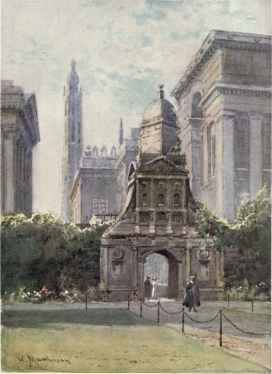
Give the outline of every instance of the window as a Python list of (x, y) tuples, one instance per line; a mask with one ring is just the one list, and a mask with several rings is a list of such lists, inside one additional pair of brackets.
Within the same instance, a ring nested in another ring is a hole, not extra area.
[(235, 160), (236, 178), (236, 205), (238, 205), (249, 197), (249, 181), (250, 159), (250, 140), (249, 119), (241, 117), (236, 120), (234, 131)]
[(160, 206), (164, 205), (164, 195), (163, 194), (159, 194), (158, 197), (158, 206)]
[(202, 97), (200, 93), (198, 92), (196, 92), (193, 97), (192, 106), (191, 117), (194, 118), (202, 118), (203, 116), (203, 111), (200, 105), (200, 102)]
[(180, 198), (179, 194), (174, 194), (174, 205), (177, 206), (180, 204)]
[(215, 127), (214, 123), (211, 123), (207, 128), (207, 139), (208, 165), (208, 179), (213, 178), (215, 175), (216, 161), (216, 142), (215, 131)]
[(142, 198), (143, 204), (143, 205), (147, 205), (147, 195), (148, 194), (144, 193)]
[(106, 214), (108, 209), (108, 200), (93, 199), (93, 215), (104, 214)]

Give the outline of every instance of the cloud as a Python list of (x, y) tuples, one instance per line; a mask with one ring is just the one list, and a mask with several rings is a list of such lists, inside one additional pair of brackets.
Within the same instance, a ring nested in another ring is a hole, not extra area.
[(85, 0), (85, 1), (79, 4), (79, 6), (84, 7), (104, 7), (106, 4), (101, 1), (97, 2), (99, 1), (87, 1)]
[(151, 21), (159, 21), (163, 20), (167, 18), (167, 15), (165, 11), (159, 10), (150, 9), (150, 12), (132, 13), (131, 15), (135, 20), (137, 25), (140, 26), (147, 26), (150, 22)]
[(148, 47), (153, 46), (154, 43), (153, 42), (151, 38), (151, 37), (144, 35), (142, 35), (141, 38), (141, 43), (142, 47)]

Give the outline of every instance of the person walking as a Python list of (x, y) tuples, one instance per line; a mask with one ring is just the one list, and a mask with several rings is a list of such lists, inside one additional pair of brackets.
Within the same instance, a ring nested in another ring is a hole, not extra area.
[(152, 293), (153, 286), (152, 285), (151, 278), (148, 276), (146, 276), (146, 279), (144, 283), (145, 297), (149, 299), (147, 300), (150, 300)]
[(186, 308), (187, 306), (190, 313), (192, 309), (192, 307), (194, 312), (197, 312), (197, 308), (201, 305), (200, 300), (200, 293), (198, 285), (198, 283), (196, 280), (195, 276), (191, 275), (190, 277), (190, 281), (187, 283), (186, 288), (186, 294), (184, 299), (183, 304)]
[(152, 287), (153, 285), (152, 293), (152, 297), (150, 297), (154, 300), (157, 300), (158, 299), (157, 288), (157, 282), (156, 278), (153, 278), (152, 281)]

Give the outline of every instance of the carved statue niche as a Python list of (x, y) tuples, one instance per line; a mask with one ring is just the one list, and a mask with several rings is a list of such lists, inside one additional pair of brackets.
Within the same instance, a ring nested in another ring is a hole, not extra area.
[(111, 268), (112, 276), (117, 277), (123, 276), (124, 274), (124, 260), (123, 262), (124, 254), (124, 250), (119, 248), (116, 248), (113, 252), (112, 256), (113, 260), (111, 262)]
[(174, 206), (176, 207), (180, 206), (180, 194), (176, 193), (174, 195)]
[(143, 206), (147, 206), (148, 204), (148, 197), (147, 193), (143, 193), (141, 197), (141, 201)]
[(163, 207), (165, 202), (164, 194), (160, 193), (157, 197), (157, 205), (162, 207), (162, 205)]

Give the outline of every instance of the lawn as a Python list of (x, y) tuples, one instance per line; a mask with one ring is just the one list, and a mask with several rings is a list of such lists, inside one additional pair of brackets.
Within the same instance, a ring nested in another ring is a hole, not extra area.
[(211, 347), (178, 332), (156, 324), (123, 309), (89, 309), (91, 310), (25, 311), (4, 311), (2, 317), (2, 371), (9, 372), (38, 372), (45, 371), (49, 372), (98, 373), (119, 373), (126, 372), (157, 373), (187, 373), (261, 373), (270, 372), (266, 368), (231, 355), (215, 347)]

